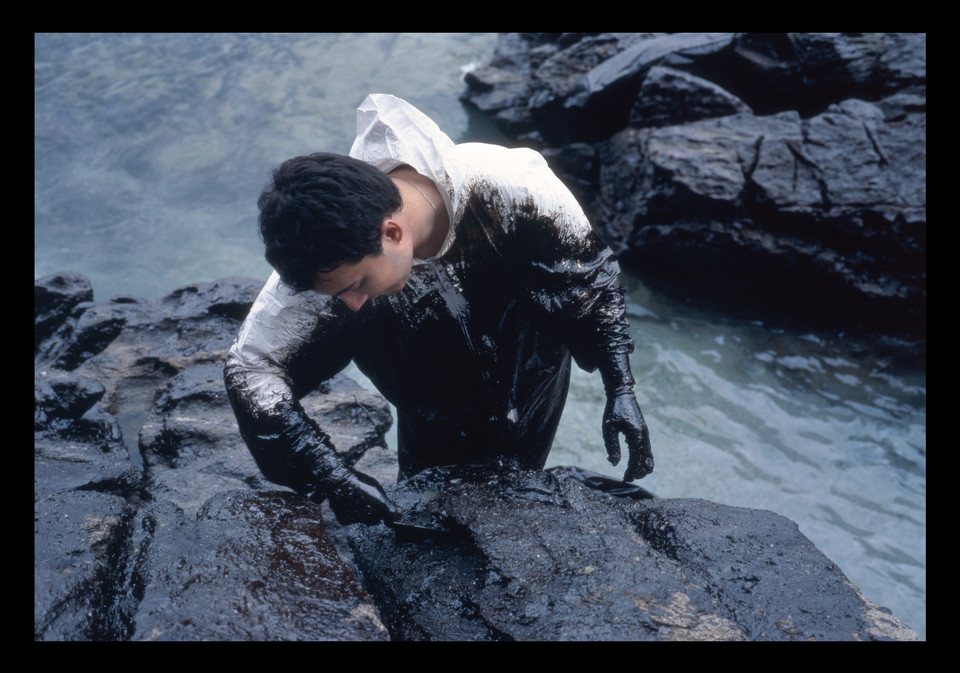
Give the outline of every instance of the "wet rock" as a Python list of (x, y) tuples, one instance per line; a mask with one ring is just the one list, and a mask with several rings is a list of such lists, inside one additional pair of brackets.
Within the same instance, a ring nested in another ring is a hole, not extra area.
[(379, 619), (378, 612), (348, 566), (341, 559), (325, 531), (318, 506), (289, 492), (222, 491), (208, 500), (193, 520), (172, 521), (170, 517), (144, 519), (144, 524), (154, 528), (153, 538), (137, 562), (136, 581), (144, 593), (136, 611), (136, 626), (130, 640), (190, 641), (201, 640), (306, 640), (367, 641), (388, 640), (388, 634)]
[(131, 463), (114, 417), (96, 404), (105, 390), (97, 381), (71, 373), (52, 370), (40, 370), (35, 374), (35, 494), (38, 498), (61, 492), (92, 490), (130, 492), (139, 480), (139, 472)]
[(35, 638), (45, 640), (91, 640), (110, 639), (125, 628), (115, 607), (118, 574), (124, 566), (125, 544), (137, 508), (133, 501), (139, 489), (140, 471), (130, 462), (114, 418), (95, 405), (104, 392), (100, 383), (66, 372), (40, 371), (36, 372), (34, 489), (35, 493), (35, 544), (34, 548)]
[(441, 529), (435, 537), (408, 539), (385, 527), (356, 527), (351, 538), (357, 563), (393, 637), (406, 640), (549, 641), (590, 640), (895, 640), (916, 638), (917, 634), (865, 599), (830, 560), (821, 554), (791, 521), (772, 513), (724, 506), (703, 501), (618, 498), (590, 488), (563, 468), (541, 472), (512, 472), (471, 468), (436, 468), (396, 485), (390, 492), (416, 522)]
[(41, 370), (35, 372), (35, 428), (41, 429), (59, 421), (72, 421), (79, 418), (98, 402), (105, 392), (104, 387), (96, 380), (59, 370)]
[(49, 366), (70, 371), (108, 346), (121, 332), (127, 319), (126, 307), (119, 304), (95, 304), (91, 302), (85, 302), (76, 306), (61, 331), (61, 340), (48, 339), (43, 352), (42, 357)]
[(692, 58), (701, 58), (724, 50), (733, 43), (734, 34), (679, 33), (650, 36), (646, 39), (635, 41), (589, 70), (561, 95), (548, 97), (539, 96), (531, 100), (532, 116), (539, 122), (538, 129), (551, 144), (575, 141), (596, 142), (623, 128), (628, 123), (630, 110), (651, 68), (659, 64), (683, 63)]
[(635, 127), (669, 126), (697, 120), (752, 112), (749, 106), (736, 96), (709, 81), (681, 70), (655, 65), (647, 73), (629, 113), (628, 126)]
[[(196, 364), (170, 379), (162, 389), (139, 434), (139, 444), (144, 463), (145, 476), (153, 497), (170, 499), (192, 517), (210, 497), (221, 491), (239, 488), (268, 489), (278, 488), (264, 479), (238, 432), (236, 420), (228, 402), (223, 382), (223, 364)], [(338, 451), (351, 464), (361, 459), (367, 450), (384, 444), (384, 435), (392, 423), (389, 407), (381, 397), (362, 388), (341, 374), (325, 384), (322, 390), (306, 396), (301, 401), (307, 413), (325, 429)]]
[(906, 336), (908, 344), (925, 337), (925, 35), (904, 33), (642, 33), (549, 36), (520, 34), (503, 36), (489, 65), (475, 69), (461, 98), (488, 114), (515, 142), (540, 149), (582, 203), (596, 228), (621, 258), (655, 288), (694, 301), (710, 301), (754, 319), (799, 321), (820, 328), (880, 330)]
[[(129, 628), (116, 608), (116, 587), (124, 562), (124, 545), (137, 509), (123, 497), (93, 490), (63, 488), (59, 490), (38, 489), (35, 494), (34, 584), (35, 608), (34, 636), (36, 640), (113, 640)], [(51, 465), (37, 466), (44, 474), (38, 480), (49, 485)]]
[[(226, 280), (183, 288), (157, 301), (119, 298), (101, 305), (83, 300), (64, 312), (40, 345), (35, 365), (35, 640), (441, 640), (909, 639), (916, 635), (859, 593), (788, 521), (770, 513), (726, 508), (700, 501), (660, 501), (634, 488), (629, 497), (615, 497), (569, 468), (547, 472), (429, 471), (390, 489), (408, 517), (441, 531), (399, 533), (385, 527), (339, 526), (328, 509), (264, 481), (240, 437), (222, 386), (222, 359), (260, 285), (256, 281)], [(304, 408), (327, 430), (346, 460), (388, 486), (397, 480), (397, 457), (382, 439), (391, 422), (387, 402), (339, 375), (303, 399)], [(122, 315), (122, 328), (113, 338), (66, 371), (45, 355), (61, 352), (86, 312)]]
[(697, 287), (732, 296), (773, 292), (767, 299), (768, 306), (778, 302), (803, 309), (805, 302), (822, 312), (824, 300), (837, 310), (824, 312), (825, 323), (839, 317), (836, 313), (858, 307), (859, 318), (885, 328), (918, 334), (925, 289), (924, 229), (925, 225), (924, 115), (907, 114), (899, 121), (887, 123), (880, 106), (863, 101), (845, 101), (806, 121), (792, 110), (767, 117), (737, 115), (654, 129), (626, 129), (609, 140), (601, 151), (599, 206), (607, 238), (633, 263), (682, 286), (688, 292)]
[(93, 301), (93, 290), (89, 280), (79, 274), (71, 272), (62, 272), (37, 279), (35, 283), (35, 351), (39, 349), (39, 345), (64, 323), (74, 307), (82, 302)]
[(261, 489), (271, 487), (263, 479), (237, 431), (235, 421), (226, 401), (226, 395), (222, 382), (222, 364), (201, 364), (186, 369), (170, 379), (160, 390), (156, 402), (139, 431), (139, 443), (147, 488), (154, 499), (167, 499), (173, 502), (189, 516), (194, 517), (207, 500), (222, 491), (243, 488)]
[[(264, 481), (240, 437), (223, 388), (222, 360), (262, 282), (249, 279), (229, 279), (184, 287), (156, 301), (120, 297), (100, 304), (90, 300), (89, 284), (73, 273), (37, 280), (37, 297), (69, 278), (74, 300), (38, 303), (35, 364), (35, 636), (39, 640), (175, 640), (240, 639), (375, 640), (387, 638), (378, 613), (325, 529), (325, 509)], [(375, 465), (391, 420), (387, 403), (340, 375), (303, 399), (305, 407), (326, 427), (348, 461)]]

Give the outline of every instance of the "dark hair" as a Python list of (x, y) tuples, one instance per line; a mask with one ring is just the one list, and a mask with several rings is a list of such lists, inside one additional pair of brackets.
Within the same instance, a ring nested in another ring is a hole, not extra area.
[(313, 289), (316, 273), (330, 272), (345, 263), (355, 263), (367, 256), (381, 253), (380, 230), (383, 219), (400, 209), (402, 201), (398, 188), (387, 175), (368, 163), (344, 155), (316, 153), (287, 160), (272, 171), (272, 183), (258, 198), (260, 236), (265, 246), (265, 258), (285, 282), (299, 291)]

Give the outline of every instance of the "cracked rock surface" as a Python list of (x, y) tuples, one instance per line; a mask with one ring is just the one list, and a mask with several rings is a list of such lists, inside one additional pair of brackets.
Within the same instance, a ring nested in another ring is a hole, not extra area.
[[(397, 460), (382, 438), (392, 420), (385, 400), (339, 375), (303, 399), (304, 407), (330, 435), (344, 458), (388, 487), (415, 530), (338, 525), (328, 509), (263, 480), (240, 437), (221, 383), (221, 361), (260, 282), (233, 278), (184, 288), (154, 302), (125, 298), (93, 303), (78, 276), (66, 274), (36, 280), (39, 296), (79, 292), (79, 303), (60, 296), (36, 306), (47, 337), (37, 344), (35, 364), (35, 640), (113, 640), (117, 641), (272, 640), (900, 640), (918, 637), (886, 611), (866, 600), (790, 521), (769, 512), (727, 507), (699, 500), (661, 500), (642, 490), (567, 467), (538, 472), (435, 469), (397, 484)], [(113, 323), (114, 338), (73, 350), (101, 319)], [(61, 353), (87, 353), (70, 369)]]
[(697, 499), (619, 498), (588, 487), (567, 468), (528, 472), (453, 467), (430, 469), (394, 487), (389, 494), (421, 523), (438, 528), (436, 536), (405, 538), (384, 527), (354, 527), (350, 539), (358, 566), (393, 638), (408, 640), (552, 641), (643, 640), (898, 640), (916, 637), (913, 631), (862, 597), (837, 566), (814, 547), (792, 521), (771, 512), (725, 506)]
[(915, 339), (924, 335), (926, 189), (925, 34), (908, 33), (553, 33), (503, 34), (490, 61), (469, 73), (463, 99), (490, 117), (513, 142), (538, 148), (579, 198), (596, 229), (623, 261), (645, 279), (688, 297), (765, 317), (796, 318), (821, 326), (887, 331)]

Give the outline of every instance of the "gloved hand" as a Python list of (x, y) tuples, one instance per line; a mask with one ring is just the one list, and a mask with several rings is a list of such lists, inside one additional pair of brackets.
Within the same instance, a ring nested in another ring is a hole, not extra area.
[(319, 504), (325, 499), (329, 499), (330, 505), (339, 522), (343, 525), (356, 523), (375, 524), (381, 521), (390, 522), (397, 520), (401, 514), (400, 510), (387, 496), (380, 484), (372, 477), (341, 464), (330, 471), (326, 477), (319, 483), (309, 497)]
[(375, 479), (363, 473), (347, 468), (347, 475), (328, 491), (327, 495), (329, 499), (331, 508), (341, 524), (361, 523), (374, 524), (380, 521), (389, 522), (397, 520), (400, 516), (400, 510), (386, 495), (383, 489)]
[(613, 465), (618, 465), (621, 457), (619, 438), (621, 433), (625, 436), (629, 452), (629, 456), (624, 478), (625, 482), (636, 480), (649, 474), (655, 469), (648, 429), (633, 392), (634, 383), (628, 355), (624, 353), (610, 353), (600, 356), (598, 364), (607, 398), (606, 406), (603, 417), (602, 432), (609, 462)]
[(629, 455), (624, 478), (626, 483), (649, 475), (655, 469), (648, 429), (640, 409), (632, 392), (626, 392), (608, 398), (603, 417), (602, 431), (609, 462), (613, 465), (617, 465), (621, 457), (619, 434), (624, 434), (627, 443)]

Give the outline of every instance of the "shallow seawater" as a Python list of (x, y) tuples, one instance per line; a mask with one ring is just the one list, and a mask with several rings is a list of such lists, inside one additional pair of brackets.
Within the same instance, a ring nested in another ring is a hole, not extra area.
[[(471, 116), (459, 102), (462, 68), (489, 58), (497, 38), (489, 34), (187, 34), (37, 35), (35, 41), (35, 278), (63, 269), (81, 272), (91, 279), (98, 301), (120, 294), (156, 298), (186, 284), (235, 275), (265, 279), (269, 273), (256, 232), (256, 198), (275, 164), (296, 154), (319, 150), (347, 152), (354, 133), (354, 110), (368, 92), (392, 92), (416, 104), (459, 141), (492, 138), (488, 123)], [(926, 575), (925, 502), (926, 377), (922, 364), (899, 361), (886, 344), (829, 333), (786, 329), (738, 319), (663, 296), (627, 271), (628, 309), (636, 350), (632, 359), (638, 400), (649, 424), (657, 470), (639, 483), (662, 497), (703, 498), (732, 505), (771, 510), (790, 518), (865, 594), (925, 636)], [(574, 368), (571, 391), (549, 464), (574, 464), (619, 478), (624, 468), (607, 464), (599, 433), (604, 398), (599, 377)]]
[(37, 34), (35, 42), (35, 277), (65, 269), (82, 270), (92, 280), (97, 300), (124, 295), (156, 297), (182, 285), (234, 275), (266, 278), (269, 272), (256, 231), (256, 201), (274, 166), (293, 156), (317, 151), (348, 152), (356, 130), (355, 109), (369, 92), (390, 92), (413, 102), (457, 139), (484, 122), (471, 118), (456, 98), (463, 90), (460, 70), (489, 56), (497, 37), (489, 34), (213, 34)]

